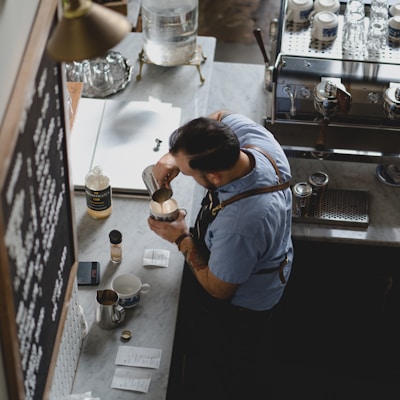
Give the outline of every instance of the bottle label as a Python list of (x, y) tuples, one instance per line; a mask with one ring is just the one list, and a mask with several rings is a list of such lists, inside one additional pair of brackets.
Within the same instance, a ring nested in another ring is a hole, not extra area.
[(87, 187), (85, 187), (87, 207), (92, 210), (97, 211), (102, 211), (106, 210), (111, 207), (111, 186), (109, 186), (105, 189), (96, 191), (97, 190), (92, 190)]

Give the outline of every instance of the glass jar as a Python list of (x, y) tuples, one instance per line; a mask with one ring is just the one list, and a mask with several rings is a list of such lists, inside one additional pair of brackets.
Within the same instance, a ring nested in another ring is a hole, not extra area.
[(198, 0), (142, 0), (141, 12), (142, 14), (142, 24), (143, 46), (144, 51), (149, 60), (156, 65), (165, 66), (171, 66), (182, 65), (189, 61), (196, 51), (196, 45), (198, 25)]
[(87, 211), (90, 216), (96, 219), (101, 219), (106, 218), (112, 213), (112, 192), (109, 177), (105, 176), (100, 166), (96, 166), (87, 174), (85, 181), (85, 190), (87, 207)]
[(122, 235), (120, 231), (116, 230), (112, 230), (109, 234), (110, 244), (110, 258), (112, 262), (116, 263), (120, 263), (122, 260)]

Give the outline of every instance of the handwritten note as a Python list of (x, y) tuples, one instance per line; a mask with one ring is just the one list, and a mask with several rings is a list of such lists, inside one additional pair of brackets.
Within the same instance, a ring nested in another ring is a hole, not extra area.
[(135, 369), (120, 368), (116, 368), (113, 379), (111, 385), (112, 388), (117, 389), (136, 391), (138, 392), (147, 393), (150, 385), (151, 379), (149, 373), (143, 373), (143, 371), (138, 371)]
[(145, 249), (143, 260), (143, 266), (166, 267), (164, 268), (168, 267), (169, 259), (170, 252), (168, 250), (158, 249)]
[(158, 369), (160, 364), (162, 350), (158, 349), (129, 346), (119, 346), (116, 358), (115, 364), (118, 365)]

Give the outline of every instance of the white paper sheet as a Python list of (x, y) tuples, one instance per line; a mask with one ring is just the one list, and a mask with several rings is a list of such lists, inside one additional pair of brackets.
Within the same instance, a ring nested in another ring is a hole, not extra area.
[(158, 369), (161, 361), (162, 350), (153, 348), (149, 348), (130, 346), (119, 346), (116, 358), (115, 364), (118, 365), (131, 366), (135, 367), (150, 368)]
[(127, 390), (140, 392), (144, 393), (148, 392), (151, 380), (150, 373), (146, 371), (139, 371), (135, 369), (129, 368), (116, 368), (113, 379), (111, 385), (112, 388), (117, 389)]
[(143, 266), (146, 267), (164, 267), (164, 268), (168, 267), (170, 252), (169, 250), (157, 249), (145, 249), (144, 253), (143, 262)]
[[(105, 174), (110, 177), (111, 185), (115, 191), (124, 190), (129, 192), (137, 190), (148, 193), (142, 179), (142, 172), (148, 165), (153, 164), (164, 154), (169, 150), (168, 142), (170, 134), (180, 125), (181, 109), (173, 106), (169, 103), (163, 103), (156, 99), (151, 98), (146, 102), (91, 99), (80, 99), (72, 134), (71, 144), (73, 180), (75, 186), (84, 187), (84, 179), (89, 169), (96, 165), (101, 166)], [(157, 152), (157, 140), (161, 141)]]

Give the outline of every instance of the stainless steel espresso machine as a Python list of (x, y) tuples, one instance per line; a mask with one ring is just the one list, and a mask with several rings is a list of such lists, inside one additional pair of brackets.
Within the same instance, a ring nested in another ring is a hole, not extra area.
[[(278, 21), (273, 22), (270, 30), (271, 50), (265, 73), (265, 88), (268, 94), (265, 126), (273, 133), (289, 155), (296, 156), (356, 161), (371, 162), (384, 162), (388, 160), (398, 160), (400, 156), (400, 44), (393, 43), (389, 40), (377, 54), (350, 54), (342, 48), (342, 35), (343, 21), (346, 2), (340, 2), (339, 22), (337, 36), (334, 41), (327, 43), (312, 39), (310, 24), (297, 26), (287, 20), (287, 0), (283, 0)], [(367, 30), (369, 4), (365, 4), (365, 21)]]

